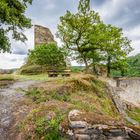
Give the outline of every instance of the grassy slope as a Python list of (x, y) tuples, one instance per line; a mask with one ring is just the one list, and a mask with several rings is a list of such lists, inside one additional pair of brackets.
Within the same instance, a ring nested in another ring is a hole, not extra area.
[[(20, 125), (22, 133), (26, 134), (26, 139), (34, 139), (38, 140), (42, 139), (47, 139), (51, 138), (53, 140), (61, 138), (60, 137), (58, 130), (59, 125), (62, 120), (66, 121), (65, 125), (67, 124), (66, 117), (67, 116), (69, 111), (73, 109), (77, 109), (88, 112), (89, 113), (99, 114), (108, 118), (113, 118), (117, 120), (121, 119), (107, 91), (107, 88), (104, 82), (102, 82), (95, 78), (94, 76), (88, 75), (80, 76), (82, 75), (76, 75), (78, 76), (73, 76), (69, 78), (63, 78), (47, 79), (48, 82), (45, 82), (41, 84), (36, 87), (32, 88), (27, 92), (27, 96), (29, 96), (32, 100), (34, 104), (34, 109), (30, 112), (25, 120)], [(105, 123), (104, 119), (100, 118), (100, 122)], [(96, 115), (92, 115), (92, 120), (95, 121), (93, 116), (97, 116)]]
[(7, 86), (8, 84), (12, 84), (15, 80), (14, 76), (13, 76), (9, 74), (0, 74), (0, 87)]
[[(30, 101), (26, 104), (33, 107), (30, 108), (34, 108), (20, 125), (21, 131), (25, 135), (27, 139), (34, 139), (38, 140), (43, 139), (49, 139), (48, 137), (53, 140), (61, 138), (60, 137), (58, 129), (60, 122), (64, 122), (63, 126), (67, 125), (66, 117), (69, 111), (73, 109), (78, 109), (86, 112), (90, 117), (89, 113), (95, 113), (91, 115), (93, 119), (89, 121), (94, 121), (98, 122), (99, 121), (95, 118), (99, 118), (98, 114), (104, 116), (99, 119), (103, 124), (106, 117), (110, 119), (110, 117), (114, 119), (119, 120), (120, 116), (117, 111), (109, 96), (106, 84), (98, 79), (91, 75), (80, 75), (76, 74), (69, 78), (60, 78), (62, 77), (54, 78), (49, 78), (46, 74), (32, 75), (16, 75), (4, 74), (0, 76), (0, 86), (5, 86), (12, 83), (16, 80), (35, 80), (44, 82), (36, 87), (32, 88), (27, 92), (27, 96), (28, 96)], [(132, 108), (126, 113), (132, 118), (136, 120), (140, 123), (140, 118), (139, 120), (140, 113), (140, 109), (136, 108)], [(49, 128), (53, 128), (55, 131), (52, 132)], [(52, 119), (46, 119), (50, 117)], [(131, 127), (135, 130), (136, 128)], [(48, 128), (46, 132), (46, 127)], [(139, 132), (139, 127), (138, 130)]]
[(128, 116), (140, 123), (140, 108), (132, 108), (127, 110)]

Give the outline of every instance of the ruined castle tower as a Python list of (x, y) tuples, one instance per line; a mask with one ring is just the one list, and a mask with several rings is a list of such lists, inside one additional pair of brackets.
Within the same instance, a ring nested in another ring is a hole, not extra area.
[(55, 42), (54, 39), (54, 37), (49, 29), (49, 28), (44, 27), (39, 25), (35, 25), (34, 29), (34, 33), (35, 39), (34, 38), (35, 42), (34, 46), (35, 44), (35, 46), (43, 44), (48, 44), (50, 42)]

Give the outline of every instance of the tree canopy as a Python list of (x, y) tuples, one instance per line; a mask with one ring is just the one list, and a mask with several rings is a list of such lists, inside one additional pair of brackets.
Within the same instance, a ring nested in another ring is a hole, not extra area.
[(74, 53), (74, 58), (75, 56), (76, 60), (84, 62), (85, 65), (88, 66), (88, 61), (85, 55), (82, 51), (82, 47), (84, 47), (91, 44), (88, 43), (87, 37), (88, 33), (93, 29), (96, 24), (101, 22), (100, 19), (99, 14), (92, 10), (90, 10), (89, 1), (80, 1), (78, 9), (78, 12), (75, 14), (73, 14), (69, 11), (67, 11), (65, 15), (61, 17), (60, 18), (60, 24), (58, 25), (58, 29), (57, 36), (63, 41), (64, 45), (65, 46), (69, 49)]
[(8, 36), (8, 32), (11, 32), (12, 36), (13, 39), (22, 41), (23, 42), (28, 39), (26, 37), (23, 33), (23, 30), (27, 28), (31, 28), (31, 20), (25, 16), (25, 10), (26, 10), (28, 5), (32, 3), (32, 0), (1, 0), (0, 3), (0, 52), (3, 51), (3, 52), (11, 50), (10, 49), (10, 42)]
[(103, 23), (103, 22), (100, 18), (99, 14), (93, 10), (90, 9), (90, 0), (80, 0), (78, 8), (77, 13), (74, 13), (74, 14), (69, 11), (67, 11), (65, 15), (61, 17), (60, 18), (60, 22), (58, 26), (58, 30), (57, 35), (62, 41), (63, 42), (65, 47), (69, 50), (72, 55), (73, 58), (78, 62), (82, 62), (86, 65), (86, 71), (91, 65), (95, 67), (96, 64), (102, 64), (106, 65), (108, 76), (110, 75), (110, 70), (113, 69), (120, 69), (124, 72), (127, 65), (126, 59), (128, 54), (132, 51), (130, 44), (131, 41), (126, 37), (124, 37), (122, 30), (122, 29), (111, 25), (107, 25)]

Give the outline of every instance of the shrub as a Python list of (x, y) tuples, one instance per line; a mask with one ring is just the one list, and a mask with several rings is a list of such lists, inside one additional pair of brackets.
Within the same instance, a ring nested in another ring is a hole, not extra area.
[(28, 58), (28, 63), (30, 64), (34, 64), (47, 67), (49, 69), (55, 69), (66, 67), (65, 58), (64, 52), (59, 48), (57, 46), (55, 43), (49, 43), (51, 44), (46, 44), (34, 47), (36, 48), (30, 52)]

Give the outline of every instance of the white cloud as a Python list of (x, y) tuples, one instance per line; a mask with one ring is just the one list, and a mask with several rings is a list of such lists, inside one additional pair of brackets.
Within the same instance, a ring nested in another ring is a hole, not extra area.
[(8, 69), (20, 67), (24, 64), (26, 56), (27, 55), (18, 55), (6, 53), (5, 54), (1, 53), (3, 54), (0, 54), (0, 60), (2, 60), (0, 64), (0, 69)]
[(134, 49), (134, 51), (129, 55), (134, 55), (140, 53), (140, 40), (135, 40), (137, 41), (132, 41), (132, 46)]
[(25, 34), (28, 39), (25, 43), (24, 43), (20, 41), (11, 40), (11, 50), (13, 54), (17, 54), (24, 55), (28, 53), (28, 50), (33, 49), (34, 43), (34, 27), (32, 27), (32, 28), (26, 31)]

